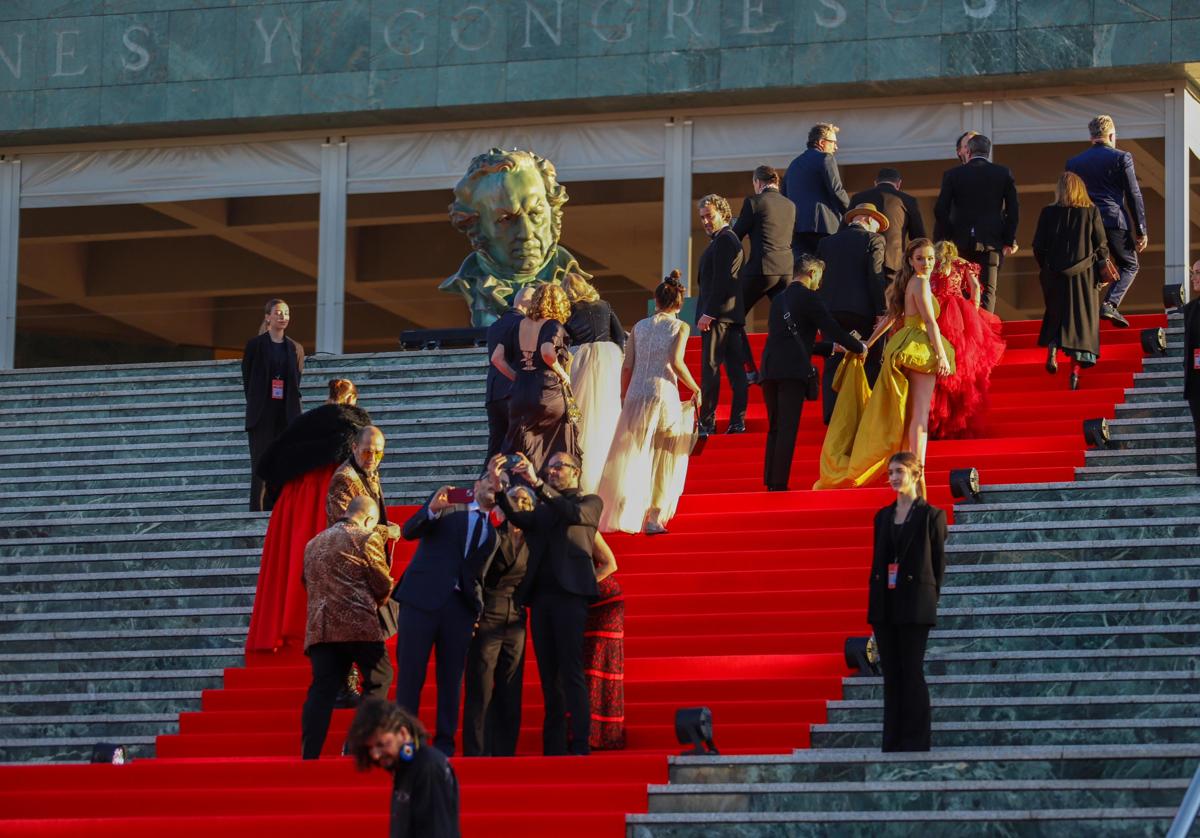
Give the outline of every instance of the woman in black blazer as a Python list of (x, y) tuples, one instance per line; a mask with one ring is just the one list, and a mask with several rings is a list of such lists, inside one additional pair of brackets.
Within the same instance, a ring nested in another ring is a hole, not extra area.
[(923, 468), (912, 452), (900, 452), (889, 458), (888, 481), (897, 494), (896, 502), (878, 511), (874, 520), (874, 554), (869, 586), (868, 622), (873, 626), (884, 678), (883, 751), (929, 751), (931, 740), (931, 715), (929, 694), (924, 675), (924, 658), (929, 631), (935, 624), (945, 561), (946, 517), (944, 511), (927, 503), (917, 492)]

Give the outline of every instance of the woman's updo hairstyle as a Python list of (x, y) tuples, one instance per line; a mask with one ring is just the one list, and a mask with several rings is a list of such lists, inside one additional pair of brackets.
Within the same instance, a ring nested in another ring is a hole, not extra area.
[(357, 389), (353, 382), (347, 379), (335, 378), (328, 381), (328, 391), (329, 389), (328, 402), (331, 404), (347, 404), (352, 398), (357, 399)]
[(657, 286), (654, 293), (656, 305), (659, 310), (668, 312), (677, 311), (682, 307), (682, 303), (685, 296), (685, 288), (681, 280), (680, 272), (676, 268)]

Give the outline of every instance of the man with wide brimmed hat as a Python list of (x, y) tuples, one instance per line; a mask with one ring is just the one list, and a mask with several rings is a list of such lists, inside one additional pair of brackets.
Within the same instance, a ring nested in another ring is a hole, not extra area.
[[(818, 246), (818, 256), (825, 262), (826, 270), (818, 293), (836, 321), (845, 329), (866, 336), (874, 330), (877, 320), (885, 311), (884, 293), (886, 285), (884, 273), (885, 239), (880, 233), (888, 228), (888, 218), (872, 203), (860, 203), (845, 212), (841, 229), (836, 233), (821, 240)], [(832, 384), (840, 359), (840, 355), (832, 355), (826, 363), (823, 379), (823, 419), (827, 425), (831, 417), (836, 397)], [(877, 341), (868, 355), (865, 366), (868, 379), (873, 386), (880, 368), (883, 341)]]

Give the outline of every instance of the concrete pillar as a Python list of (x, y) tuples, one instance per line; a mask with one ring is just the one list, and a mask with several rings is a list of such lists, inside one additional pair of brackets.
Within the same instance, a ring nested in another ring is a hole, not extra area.
[(1190, 148), (1196, 145), (1196, 126), (1193, 113), (1187, 101), (1190, 95), (1185, 89), (1165, 94), (1166, 127), (1164, 140), (1165, 150), (1165, 228), (1163, 232), (1165, 269), (1163, 282), (1167, 285), (1183, 284), (1185, 299), (1187, 299), (1190, 240), (1190, 171)]
[(316, 351), (337, 354), (343, 353), (344, 336), (346, 269), (348, 146), (345, 138), (329, 139), (321, 148), (321, 175), (316, 322)]
[(665, 163), (663, 197), (664, 202), (663, 215), (662, 277), (677, 267), (691, 294), (691, 222), (694, 206), (691, 193), (692, 175), (692, 121), (672, 118), (665, 125)]
[(0, 316), (0, 369), (14, 369), (15, 363), (20, 205), (20, 159), (6, 159), (0, 156)]

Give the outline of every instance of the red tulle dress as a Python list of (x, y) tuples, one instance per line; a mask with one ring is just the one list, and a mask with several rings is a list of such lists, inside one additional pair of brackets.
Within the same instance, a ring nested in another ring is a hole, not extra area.
[(970, 293), (969, 273), (978, 281), (980, 266), (962, 259), (955, 259), (947, 272), (935, 271), (931, 278), (931, 291), (942, 307), (938, 323), (942, 335), (955, 349), (955, 371), (952, 375), (939, 378), (933, 394), (929, 417), (930, 437), (936, 439), (972, 437), (976, 435), (975, 420), (987, 407), (991, 373), (1002, 357), (1005, 347), (1000, 319), (991, 313), (976, 306), (964, 293)]
[(263, 546), (262, 559), (246, 646), (247, 653), (270, 653), (284, 649), (303, 650), (307, 616), (306, 592), (302, 582), (304, 550), (309, 540), (326, 528), (326, 498), (331, 477), (338, 464), (330, 462), (285, 483), (273, 508)]

